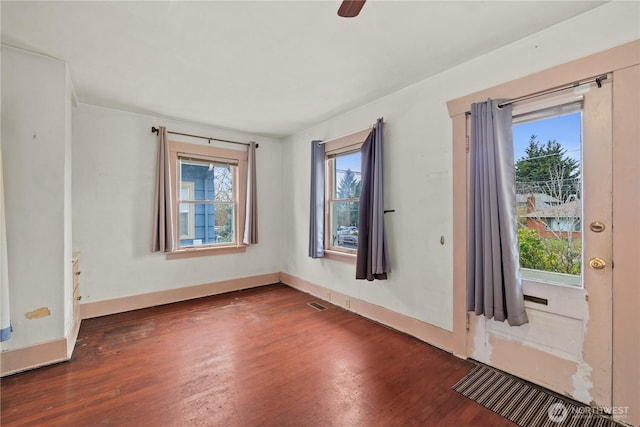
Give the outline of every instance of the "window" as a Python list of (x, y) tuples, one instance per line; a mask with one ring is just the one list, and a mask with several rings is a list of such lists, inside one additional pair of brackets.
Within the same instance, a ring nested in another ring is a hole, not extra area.
[(518, 233), (522, 278), (543, 280), (549, 283), (581, 286), (582, 280), (582, 171), (581, 162), (582, 100), (574, 100), (549, 107), (523, 107), (525, 112), (518, 112), (514, 107), (514, 153), (516, 184), (516, 206), (518, 217)]
[(240, 243), (240, 231), (244, 226), (244, 197), (246, 181), (246, 152), (221, 148), (171, 141), (170, 145), (172, 185), (172, 192), (175, 203), (175, 223), (176, 250), (168, 254), (168, 258), (245, 251), (245, 246)]
[(214, 162), (203, 159), (197, 159), (192, 157), (184, 158), (179, 155), (179, 173), (181, 196), (179, 201), (180, 211), (180, 233), (179, 248), (224, 243), (230, 243), (234, 241), (234, 214), (235, 210), (233, 176), (236, 168), (235, 164)]
[(326, 216), (325, 227), (325, 255), (333, 253), (340, 253), (348, 255), (356, 255), (358, 242), (359, 202), (361, 187), (361, 155), (360, 148), (371, 130), (367, 130), (328, 142), (325, 148), (325, 180), (325, 212)]
[(361, 152), (357, 151), (329, 156), (327, 160), (327, 173), (329, 184), (327, 188), (327, 204), (329, 215), (329, 227), (330, 239), (327, 246), (331, 249), (351, 252), (357, 250), (358, 240), (359, 200), (361, 189)]

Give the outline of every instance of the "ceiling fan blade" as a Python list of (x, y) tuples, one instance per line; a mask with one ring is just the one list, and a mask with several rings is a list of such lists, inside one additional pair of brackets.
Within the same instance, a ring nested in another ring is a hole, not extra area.
[(342, 17), (356, 17), (360, 12), (366, 0), (344, 0), (341, 5), (338, 11), (338, 15)]

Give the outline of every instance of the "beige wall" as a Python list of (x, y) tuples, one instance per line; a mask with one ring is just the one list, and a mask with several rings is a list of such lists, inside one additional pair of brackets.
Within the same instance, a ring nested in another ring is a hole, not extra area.
[(640, 230), (640, 65), (617, 71), (614, 75), (614, 99), (613, 122), (614, 127), (613, 162), (614, 171), (613, 182), (613, 222), (614, 226), (613, 257), (615, 264), (613, 271), (613, 399), (614, 405), (630, 407), (629, 421), (640, 426)]

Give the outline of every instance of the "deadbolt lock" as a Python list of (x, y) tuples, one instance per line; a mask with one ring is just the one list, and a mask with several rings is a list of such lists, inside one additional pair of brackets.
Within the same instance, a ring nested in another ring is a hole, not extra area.
[(591, 231), (598, 233), (604, 231), (605, 229), (605, 224), (599, 221), (595, 221), (591, 223), (590, 226)]
[(601, 258), (597, 257), (594, 257), (589, 260), (589, 264), (593, 269), (600, 270), (605, 268), (606, 264), (605, 260)]

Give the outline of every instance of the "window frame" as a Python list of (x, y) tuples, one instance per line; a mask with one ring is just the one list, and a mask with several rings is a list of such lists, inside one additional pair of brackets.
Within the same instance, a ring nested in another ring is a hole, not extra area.
[[(324, 254), (325, 258), (332, 259), (348, 263), (355, 264), (357, 253), (357, 249), (351, 249), (338, 247), (333, 245), (331, 229), (332, 203), (336, 200), (333, 196), (336, 184), (334, 179), (333, 172), (335, 165), (335, 157), (360, 151), (363, 144), (370, 133), (372, 129), (366, 129), (340, 138), (328, 141), (325, 145), (325, 157), (324, 161), (325, 173), (325, 185), (324, 206), (325, 210), (324, 227)], [(351, 199), (337, 199), (343, 201), (350, 201)]]
[[(175, 244), (174, 250), (166, 254), (166, 259), (173, 259), (246, 252), (246, 246), (242, 242), (242, 231), (244, 230), (246, 194), (247, 150), (235, 150), (226, 148), (175, 141), (169, 141), (170, 171), (171, 183), (172, 211), (174, 219), (172, 232)], [(180, 211), (180, 187), (181, 183), (179, 167), (181, 158), (186, 157), (204, 161), (233, 163), (233, 197), (234, 211), (233, 226), (234, 238), (232, 242), (207, 244), (188, 247), (179, 247), (180, 233), (179, 217)]]

